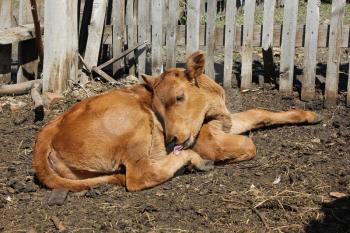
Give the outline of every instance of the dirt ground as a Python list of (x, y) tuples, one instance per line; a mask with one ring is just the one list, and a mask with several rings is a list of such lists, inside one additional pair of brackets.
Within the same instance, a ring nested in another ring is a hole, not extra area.
[[(227, 104), (233, 112), (259, 107), (277, 111), (298, 108), (312, 109), (322, 114), (324, 121), (317, 125), (307, 125), (274, 127), (257, 130), (250, 133), (258, 148), (258, 156), (251, 161), (235, 164), (218, 166), (210, 172), (198, 172), (186, 173), (152, 189), (136, 193), (128, 192), (122, 187), (103, 185), (85, 192), (70, 194), (63, 206), (48, 206), (47, 202), (50, 191), (36, 182), (31, 164), (32, 148), (36, 134), (42, 125), (88, 94), (95, 94), (111, 88), (98, 82), (89, 83), (85, 90), (79, 89), (69, 94), (66, 99), (47, 110), (44, 122), (33, 123), (34, 117), (29, 96), (0, 97), (1, 104), (5, 104), (0, 115), (0, 174), (0, 232), (57, 232), (58, 228), (51, 220), (57, 218), (68, 232), (316, 232), (350, 232), (350, 197), (338, 198), (330, 197), (330, 192), (350, 193), (350, 109), (341, 104), (333, 109), (323, 109), (321, 100), (309, 104), (299, 101), (298, 97), (282, 100), (277, 91), (267, 87), (240, 94), (236, 89), (227, 90)], [(18, 113), (14, 115), (5, 103), (19, 100), (28, 104)]]

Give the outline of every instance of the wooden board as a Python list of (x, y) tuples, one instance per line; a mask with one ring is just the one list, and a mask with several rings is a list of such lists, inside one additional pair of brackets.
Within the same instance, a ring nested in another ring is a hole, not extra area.
[(243, 42), (241, 54), (242, 58), (241, 82), (241, 90), (246, 90), (251, 88), (252, 80), (252, 67), (253, 59), (252, 61), (253, 43), (254, 22), (255, 6), (255, 0), (247, 0), (245, 1), (244, 10), (244, 15), (243, 38)]
[(167, 50), (166, 55), (167, 60), (166, 61), (166, 69), (177, 66), (176, 65), (176, 41), (177, 33), (176, 35), (177, 30), (176, 29), (178, 21), (179, 11), (179, 5), (178, 1), (174, 1), (172, 0), (170, 1), (169, 2), (169, 7), (168, 12), (169, 16), (167, 30), (166, 35), (167, 33), (166, 42), (166, 46)]
[(315, 86), (316, 66), (317, 44), (318, 39), (319, 17), (319, 0), (308, 0), (307, 10), (306, 27), (305, 44), (304, 67), (304, 71), (303, 69), (304, 75), (302, 81), (301, 99), (306, 101), (314, 99), (315, 94)]
[(285, 3), (283, 23), (283, 30), (281, 52), (280, 71), (279, 88), (281, 95), (286, 96), (291, 96), (293, 91), (294, 64), (295, 52), (296, 31), (297, 25), (298, 5), (298, 1), (286, 1)]
[[(20, 41), (18, 45), (18, 57), (19, 65), (17, 75), (17, 84), (29, 80), (29, 75), (33, 79), (37, 79), (38, 75), (38, 64), (39, 62), (38, 57), (38, 53), (36, 44), (35, 39), (29, 39), (31, 40)], [(30, 1), (26, 0), (20, 0), (19, 7), (19, 17), (18, 22), (20, 25), (33, 23), (33, 19), (31, 11), (31, 6)]]
[[(150, 33), (151, 29), (150, 24), (150, 0), (142, 0), (138, 2), (138, 43), (140, 43), (147, 40), (151, 42)], [(146, 73), (146, 69), (147, 65), (146, 60), (147, 62), (146, 55), (147, 52), (145, 47), (141, 52), (138, 59), (140, 73)]]
[(44, 24), (45, 28), (44, 41), (45, 48), (44, 53), (45, 60), (43, 70), (43, 91), (53, 91), (59, 93), (61, 93), (67, 90), (69, 86), (69, 82), (77, 83), (78, 63), (78, 58), (77, 54), (78, 48), (78, 32), (77, 34), (78, 24), (76, 15), (77, 11), (77, 0), (63, 0), (59, 1), (45, 1), (45, 11)]
[[(115, 57), (122, 53), (125, 39), (124, 37), (125, 31), (124, 17), (125, 7), (125, 2), (123, 1), (117, 0), (113, 0), (112, 20), (113, 28), (113, 37), (112, 35), (113, 41), (113, 57)], [(122, 69), (122, 64), (123, 60), (119, 60), (113, 64), (113, 74), (115, 74), (121, 67)], [(106, 27), (105, 31), (108, 31)]]
[(345, 8), (345, 0), (338, 0), (336, 1), (332, 1), (332, 14), (330, 25), (330, 32), (329, 45), (328, 56), (326, 77), (325, 96), (325, 104), (324, 102), (325, 107), (330, 107), (335, 106), (337, 101), (338, 95), (339, 72), (340, 58), (340, 52), (341, 54), (340, 46), (342, 39), (341, 37), (342, 33), (342, 27)]
[[(223, 86), (226, 88), (231, 88), (232, 86), (233, 66), (233, 52), (235, 44), (235, 35), (236, 29), (235, 25), (236, 19), (236, 5), (235, 0), (227, 0), (226, 3), (226, 13), (225, 17), (226, 21), (225, 22), (226, 26), (225, 29), (225, 39), (224, 60), (224, 75)], [(236, 82), (233, 83), (236, 84)]]
[(186, 30), (187, 34), (186, 39), (186, 50), (187, 56), (188, 56), (199, 49), (199, 41), (200, 35), (199, 33), (200, 27), (199, 28), (200, 22), (200, 0), (188, 0), (187, 3), (187, 13)]
[[(137, 29), (136, 20), (137, 11), (135, 11), (134, 6), (134, 0), (127, 0), (126, 3), (126, 17), (127, 37), (127, 42), (128, 48), (134, 47), (136, 45), (137, 41)], [(135, 55), (131, 54), (127, 56), (129, 65), (129, 74), (134, 75), (134, 77), (136, 73), (135, 60), (134, 61)]]
[[(0, 84), (3, 83), (7, 83), (11, 81), (11, 61), (12, 49), (12, 45), (8, 43), (6, 44), (1, 45), (1, 42), (0, 44)], [(0, 1), (0, 30), (3, 30), (11, 27), (12, 9), (11, 1), (7, 0), (4, 1)], [(0, 43), (1, 41), (1, 33), (0, 35)]]
[(162, 0), (152, 0), (151, 3), (151, 24), (154, 25), (159, 25), (157, 26), (153, 26), (152, 29), (152, 75), (159, 75), (162, 71), (163, 70), (162, 55), (161, 50), (162, 52), (162, 14), (158, 13), (161, 12), (162, 8)]
[(215, 66), (214, 68), (215, 60), (215, 46), (216, 34), (215, 36), (216, 30), (216, 20), (217, 2), (215, 1), (208, 1), (207, 22), (206, 27), (207, 25), (206, 36), (206, 62), (205, 73), (211, 78), (215, 80)]

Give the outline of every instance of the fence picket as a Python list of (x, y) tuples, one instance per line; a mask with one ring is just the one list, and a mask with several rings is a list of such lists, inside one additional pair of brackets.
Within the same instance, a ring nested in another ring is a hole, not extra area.
[(187, 11), (186, 30), (187, 34), (186, 41), (186, 51), (187, 55), (189, 55), (199, 49), (199, 44), (200, 14), (200, 0), (188, 0), (187, 3)]
[(244, 90), (249, 89), (251, 88), (252, 78), (252, 57), (253, 47), (252, 47), (254, 27), (254, 21), (255, 7), (256, 1), (254, 0), (247, 0), (245, 1), (244, 10), (244, 20), (243, 35), (242, 58), (241, 82), (241, 89)]
[[(69, 86), (68, 81), (77, 82), (78, 62), (78, 58), (77, 54), (78, 48), (78, 35), (77, 30), (78, 26), (77, 17), (71, 17), (72, 15), (76, 15), (78, 5), (76, 0), (75, 1), (69, 0), (63, 0), (61, 1), (45, 1), (45, 10), (44, 25), (45, 29), (44, 38), (44, 42), (45, 48), (50, 48), (44, 50), (45, 61), (43, 67), (43, 91), (53, 91), (57, 93), (61, 93), (67, 90)], [(89, 57), (90, 61), (91, 62), (94, 57), (97, 65), (98, 51), (99, 50), (93, 47), (100, 47), (95, 44), (86, 51), (95, 52), (94, 56)], [(93, 37), (91, 35), (95, 36), (97, 35), (90, 31), (90, 44)], [(101, 43), (101, 36), (97, 43)], [(102, 22), (102, 26), (103, 28), (103, 20)], [(89, 63), (93, 65), (95, 63)], [(100, 36), (102, 35), (102, 30)]]
[[(6, 83), (10, 82), (11, 78), (11, 58), (12, 44), (7, 44), (5, 45), (0, 45), (0, 84), (2, 83)], [(12, 26), (11, 24), (12, 14), (12, 7), (11, 2), (13, 1), (0, 1), (0, 30), (8, 28)]]
[(326, 77), (325, 96), (325, 104), (324, 102), (325, 107), (330, 107), (335, 105), (337, 100), (338, 92), (339, 74), (340, 54), (341, 52), (340, 47), (342, 36), (342, 29), (343, 19), (345, 7), (345, 0), (338, 0), (336, 1), (332, 1), (332, 15), (330, 25), (330, 32), (329, 45), (328, 56)]
[[(125, 39), (124, 37), (125, 33), (125, 2), (123, 1), (117, 0), (113, 0), (112, 20), (113, 28), (113, 47), (112, 45), (113, 51), (113, 57), (115, 57), (122, 53)], [(115, 74), (118, 70), (122, 68), (123, 63), (122, 59), (113, 64), (113, 74)]]
[[(150, 38), (150, 0), (142, 0), (138, 2), (138, 43), (140, 43), (147, 40), (151, 41)], [(138, 58), (139, 65), (138, 63), (140, 73), (145, 73), (146, 71), (146, 53), (145, 51), (141, 51)], [(144, 50), (146, 49), (145, 47)]]
[(262, 48), (263, 58), (265, 77), (271, 79), (274, 74), (275, 68), (273, 58), (273, 54), (272, 47), (273, 39), (274, 17), (270, 17), (274, 15), (275, 7), (276, 0), (265, 0), (264, 3), (263, 25), (262, 38)]
[(175, 67), (176, 65), (176, 30), (178, 19), (179, 8), (178, 1), (169, 0), (169, 17), (167, 29), (166, 45), (167, 49), (167, 53), (166, 58), (167, 58), (166, 63), (166, 67), (168, 68)]
[(225, 23), (225, 39), (224, 60), (224, 75), (223, 86), (226, 88), (231, 88), (232, 86), (233, 67), (233, 52), (235, 43), (235, 32), (236, 26), (235, 28), (236, 16), (236, 1), (234, 0), (227, 0), (226, 2)]
[(215, 1), (208, 1), (208, 9), (207, 13), (206, 34), (206, 62), (205, 73), (211, 78), (215, 80), (215, 66), (214, 68), (215, 62), (215, 52), (214, 54), (215, 48), (215, 40), (216, 22), (216, 18), (217, 2)]
[(162, 14), (160, 13), (162, 9), (162, 0), (152, 0), (151, 3), (151, 14), (152, 36), (152, 75), (157, 75), (161, 73), (163, 69), (162, 66), (162, 56), (161, 52), (162, 48)]
[(319, 21), (319, 0), (308, 0), (307, 10), (306, 27), (305, 43), (304, 70), (304, 75), (302, 81), (301, 100), (313, 100), (315, 93), (315, 86), (316, 66), (317, 44), (318, 39)]
[[(127, 0), (126, 3), (126, 15), (127, 35), (127, 43), (129, 48), (134, 47), (136, 44), (137, 36), (136, 38), (137, 33), (136, 22), (136, 12), (134, 8), (134, 0)], [(136, 70), (134, 62), (136, 62), (134, 53), (131, 53), (131, 54), (127, 56), (129, 65), (129, 74), (135, 75), (136, 74)]]
[(283, 28), (282, 37), (281, 55), (280, 68), (280, 73), (279, 88), (281, 95), (286, 96), (291, 96), (293, 91), (293, 82), (294, 68), (295, 46), (296, 34), (298, 10), (298, 1), (285, 1), (284, 6)]

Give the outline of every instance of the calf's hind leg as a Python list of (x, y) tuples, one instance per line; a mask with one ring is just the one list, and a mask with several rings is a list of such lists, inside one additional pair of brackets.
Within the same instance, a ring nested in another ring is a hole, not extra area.
[(201, 170), (206, 170), (210, 169), (213, 165), (202, 159), (200, 155), (191, 150), (186, 150), (177, 155), (173, 153), (157, 159), (146, 159), (138, 162), (134, 164), (126, 164), (126, 186), (129, 191), (137, 191), (153, 187), (162, 183), (168, 180), (174, 176), (176, 172), (186, 165), (193, 164), (196, 169)]
[(224, 161), (228, 160), (231, 162), (237, 162), (242, 161), (249, 160), (255, 157), (256, 153), (256, 148), (252, 140), (248, 137), (240, 135), (233, 135), (225, 133), (220, 129), (216, 127), (216, 120), (211, 122), (203, 125), (200, 132), (195, 145), (193, 149), (204, 159), (216, 161)]
[(247, 111), (238, 113), (232, 113), (231, 116), (232, 127), (229, 134), (240, 134), (256, 128), (272, 125), (294, 124), (301, 123), (309, 123), (311, 124), (318, 123), (323, 119), (320, 115), (316, 113), (311, 111), (297, 110), (292, 110), (281, 112), (273, 112), (261, 109), (252, 109)]

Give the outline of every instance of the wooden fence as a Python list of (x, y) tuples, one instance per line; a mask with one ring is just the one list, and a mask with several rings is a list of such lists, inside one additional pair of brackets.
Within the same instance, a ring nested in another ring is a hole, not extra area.
[[(113, 66), (113, 73), (116, 77), (119, 71), (125, 67), (129, 67), (128, 71), (133, 74), (147, 73), (158, 74), (166, 68), (176, 66), (178, 48), (183, 48), (187, 55), (198, 49), (206, 50), (207, 56), (206, 73), (213, 78), (219, 73), (223, 73), (222, 85), (226, 88), (231, 88), (238, 78), (242, 90), (252, 89), (253, 63), (253, 53), (258, 50), (263, 56), (264, 75), (270, 78), (278, 80), (279, 90), (283, 96), (289, 96), (293, 94), (294, 83), (296, 76), (294, 71), (296, 52), (296, 48), (304, 48), (303, 74), (299, 79), (301, 83), (301, 99), (306, 100), (312, 100), (315, 96), (316, 68), (319, 48), (327, 49), (328, 53), (327, 69), (325, 83), (325, 106), (335, 106), (338, 98), (339, 74), (340, 62), (349, 63), (349, 57), (344, 61), (340, 60), (340, 54), (350, 47), (350, 25), (343, 24), (346, 0), (339, 0), (333, 1), (328, 24), (320, 24), (320, 9), (319, 0), (308, 0), (305, 20), (305, 24), (298, 24), (298, 13), (299, 1), (284, 1), (283, 24), (275, 24), (274, 19), (276, 0), (264, 0), (263, 7), (263, 18), (261, 26), (254, 23), (257, 8), (255, 0), (246, 0), (243, 9), (236, 9), (236, 0), (226, 0), (219, 3), (215, 0), (111, 0), (78, 0), (72, 1), (64, 0), (78, 5), (80, 10), (78, 26), (72, 23), (69, 30), (79, 27), (79, 52), (91, 66), (96, 66), (104, 60), (121, 54), (127, 49), (147, 40), (151, 42), (151, 49), (140, 49), (128, 55), (128, 59), (118, 60)], [(0, 58), (4, 57), (5, 52), (14, 41), (4, 41), (4, 34), (1, 30), (6, 27), (7, 22), (3, 21), (0, 13)], [(241, 66), (240, 75), (235, 78), (233, 54), (237, 51), (241, 57)], [(224, 54), (222, 70), (214, 69), (215, 55)], [(274, 48), (280, 48), (280, 57), (279, 64), (273, 60)], [(45, 14), (45, 26), (54, 19), (49, 14), (56, 14), (53, 7), (51, 13)], [(44, 60), (44, 78), (50, 74), (48, 66), (51, 62)], [(34, 37), (29, 32), (33, 28), (29, 25), (25, 36), (18, 41)], [(350, 81), (347, 82), (347, 102), (350, 107)], [(237, 23), (239, 14), (242, 10), (244, 14), (242, 26)], [(0, 76), (9, 72), (8, 68), (4, 69), (0, 68)], [(53, 35), (44, 37), (47, 39), (61, 36), (53, 31)], [(51, 0), (46, 0), (45, 9), (55, 2)], [(0, 65), (9, 61), (7, 51), (6, 60), (0, 60)], [(274, 72), (275, 67), (279, 67), (279, 72)], [(48, 43), (52, 47), (56, 47), (54, 43)], [(349, 80), (350, 72), (346, 72)], [(69, 32), (63, 36), (69, 37)], [(60, 17), (56, 17), (59, 24)], [(186, 22), (181, 26), (179, 22)], [(46, 51), (51, 49), (45, 46)], [(64, 46), (64, 40), (60, 46)], [(69, 67), (75, 67), (74, 63)]]

